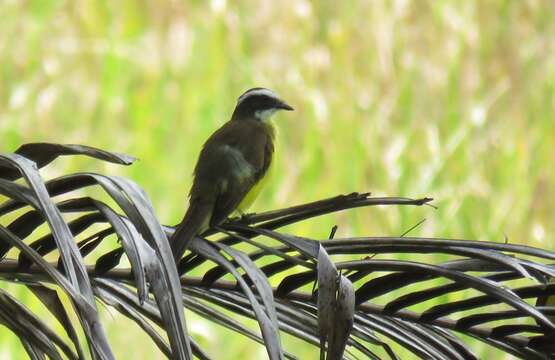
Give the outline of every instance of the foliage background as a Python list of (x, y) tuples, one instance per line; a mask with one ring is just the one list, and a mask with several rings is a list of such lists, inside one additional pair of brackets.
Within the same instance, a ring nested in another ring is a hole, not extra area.
[[(274, 175), (252, 210), (269, 209), (352, 191), (371, 191), (374, 195), (433, 196), (439, 209), (419, 208), (357, 210), (290, 227), (289, 232), (325, 239), (332, 224), (339, 224), (338, 235), (398, 235), (423, 218), (428, 219), (413, 235), (465, 238), (527, 244), (554, 250), (555, 174), (551, 165), (555, 157), (555, 3), (551, 1), (361, 1), (353, 2), (289, 0), (279, 1), (11, 1), (1, 0), (0, 13), (0, 151), (13, 151), (24, 142), (45, 141), (86, 144), (139, 156), (141, 162), (125, 170), (84, 159), (65, 159), (46, 169), (45, 176), (87, 170), (127, 175), (143, 186), (152, 199), (160, 218), (168, 224), (177, 223), (184, 210), (191, 172), (200, 146), (210, 133), (229, 118), (237, 95), (253, 85), (273, 88), (297, 109), (294, 113), (278, 115), (280, 145)], [(265, 349), (194, 317), (189, 323), (196, 338), (216, 358), (264, 358)], [(117, 358), (152, 358), (158, 351), (135, 325), (117, 315), (105, 312), (106, 324)], [(25, 355), (19, 341), (3, 327), (0, 331), (0, 358), (19, 358)], [(302, 358), (314, 358), (316, 349), (286, 337), (285, 344)], [(496, 359), (511, 358), (476, 343), (480, 357)], [(24, 299), (27, 295), (14, 284), (0, 284)]]

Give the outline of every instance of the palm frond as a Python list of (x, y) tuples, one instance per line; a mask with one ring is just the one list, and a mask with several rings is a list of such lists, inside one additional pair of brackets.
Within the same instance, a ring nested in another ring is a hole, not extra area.
[[(555, 285), (549, 282), (555, 275), (555, 252), (526, 246), (482, 241), (404, 237), (333, 238), (320, 241), (285, 233), (279, 230), (284, 226), (334, 212), (369, 206), (427, 206), (432, 199), (375, 198), (366, 193), (354, 193), (232, 220), (194, 239), (189, 252), (176, 267), (166, 239), (173, 233), (173, 228), (162, 224), (156, 217), (147, 195), (129, 179), (92, 173), (70, 174), (45, 181), (38, 170), (62, 155), (82, 155), (129, 166), (134, 158), (84, 146), (39, 143), (24, 145), (13, 154), (0, 155), (0, 193), (7, 198), (0, 208), (0, 278), (23, 285), (40, 300), (62, 326), (65, 334), (59, 334), (10, 294), (0, 288), (0, 322), (16, 335), (31, 358), (84, 358), (84, 351), (69, 316), (71, 310), (78, 316), (92, 358), (113, 359), (112, 350), (101, 323), (96, 304), (97, 299), (135, 322), (168, 358), (189, 359), (193, 357), (209, 359), (209, 355), (188, 335), (183, 308), (265, 346), (270, 359), (295, 358), (294, 350), (283, 348), (280, 333), (285, 333), (318, 347), (321, 359), (355, 358), (359, 353), (371, 359), (400, 359), (396, 349), (404, 348), (423, 359), (477, 359), (476, 355), (459, 335), (467, 335), (522, 359), (548, 359), (554, 356), (555, 325), (552, 320), (555, 310), (546, 299), (555, 294)], [(71, 197), (74, 190), (99, 185), (115, 207), (106, 200), (87, 197)], [(425, 263), (412, 256), (410, 260), (398, 260), (399, 255), (440, 254), (450, 259), (439, 263)], [(111, 236), (118, 236), (121, 246), (99, 254), (99, 246)], [(72, 309), (67, 307), (47, 284), (52, 284), (65, 293), (71, 301)], [(238, 321), (242, 317), (257, 320), (260, 333)], [(118, 264), (123, 256), (128, 258), (130, 269)], [(159, 328), (166, 330), (166, 339), (158, 333)], [(203, 273), (201, 278), (190, 273)]]

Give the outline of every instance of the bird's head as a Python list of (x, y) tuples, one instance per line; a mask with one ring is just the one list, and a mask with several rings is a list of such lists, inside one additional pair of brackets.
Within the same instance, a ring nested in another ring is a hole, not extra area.
[(268, 121), (275, 112), (282, 110), (292, 111), (294, 109), (278, 97), (276, 93), (269, 89), (257, 87), (249, 89), (238, 98), (236, 107), (233, 114), (232, 119), (237, 120), (253, 118), (260, 121)]

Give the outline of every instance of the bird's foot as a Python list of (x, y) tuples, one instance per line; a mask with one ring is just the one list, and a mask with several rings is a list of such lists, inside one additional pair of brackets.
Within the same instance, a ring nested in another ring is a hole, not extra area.
[(243, 222), (249, 222), (250, 218), (257, 213), (252, 212), (254, 213), (242, 213), (240, 217), (240, 221)]
[(256, 213), (246, 213), (239, 210), (237, 210), (238, 216), (234, 216), (229, 218), (228, 221), (230, 222), (243, 223), (247, 223), (251, 216), (255, 214)]

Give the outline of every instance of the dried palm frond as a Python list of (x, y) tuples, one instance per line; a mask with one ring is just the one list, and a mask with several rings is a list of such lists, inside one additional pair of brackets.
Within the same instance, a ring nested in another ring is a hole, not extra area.
[[(377, 198), (355, 193), (232, 220), (194, 239), (189, 252), (176, 267), (166, 239), (173, 231), (172, 227), (162, 225), (155, 215), (147, 195), (130, 179), (91, 173), (71, 174), (45, 181), (38, 169), (62, 155), (84, 155), (128, 166), (134, 158), (84, 146), (39, 143), (24, 145), (13, 154), (0, 155), (0, 193), (8, 198), (0, 206), (0, 279), (16, 282), (28, 288), (45, 306), (63, 327), (65, 334), (57, 334), (54, 326), (39, 319), (29, 308), (0, 288), (0, 322), (16, 335), (31, 358), (83, 358), (85, 353), (69, 316), (72, 310), (78, 317), (93, 358), (110, 359), (113, 355), (96, 307), (96, 298), (134, 321), (152, 338), (154, 344), (168, 357), (182, 359), (210, 357), (188, 334), (183, 311), (184, 307), (217, 324), (264, 345), (270, 359), (295, 358), (294, 350), (283, 348), (279, 333), (284, 332), (319, 347), (322, 359), (354, 358), (358, 353), (372, 359), (381, 359), (380, 353), (397, 360), (396, 348), (403, 347), (422, 359), (476, 359), (476, 355), (459, 335), (467, 335), (523, 359), (550, 359), (555, 353), (554, 306), (550, 306), (550, 296), (555, 295), (555, 285), (549, 281), (555, 274), (555, 253), (526, 246), (480, 241), (402, 237), (335, 238), (318, 241), (280, 232), (281, 227), (325, 214), (360, 207), (382, 205), (425, 205), (432, 199)], [(72, 191), (98, 184), (117, 207), (97, 198), (72, 197)], [(115, 234), (122, 245), (90, 260), (103, 241)], [(417, 260), (419, 254), (443, 254), (450, 260), (432, 264)], [(260, 332), (245, 326), (238, 317), (254, 318), (259, 324)], [(50, 284), (64, 292), (71, 301), (72, 309), (66, 307)], [(49, 230), (36, 240), (31, 234), (44, 224)], [(125, 254), (131, 268), (118, 265)], [(167, 333), (167, 340), (156, 329), (161, 328)], [(398, 260), (399, 255), (410, 256), (410, 260)]]

